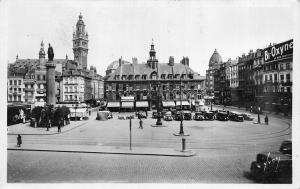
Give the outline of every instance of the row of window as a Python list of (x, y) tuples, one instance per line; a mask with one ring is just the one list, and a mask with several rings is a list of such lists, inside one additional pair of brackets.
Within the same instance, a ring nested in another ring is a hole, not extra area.
[[(187, 74), (177, 74), (173, 75), (171, 74), (165, 75), (167, 74), (161, 74), (161, 78), (159, 79), (181, 79), (179, 78), (184, 79), (194, 79), (193, 74), (185, 75)], [(147, 75), (134, 75), (136, 76), (130, 75), (122, 75), (121, 80), (134, 80), (132, 79), (139, 80), (145, 80), (147, 79)], [(153, 73), (150, 75), (150, 79), (155, 80), (157, 79), (157, 74), (155, 73)], [(120, 75), (116, 75), (115, 78), (115, 80), (120, 80)]]
[(268, 87), (264, 87), (264, 92), (284, 92), (291, 93), (291, 87), (282, 87), (274, 86), (270, 86)]
[[(269, 81), (273, 82), (277, 82), (278, 81), (277, 76), (277, 74), (275, 73), (273, 74), (266, 74), (265, 77), (265, 82)], [(285, 76), (287, 77), (284, 77), (284, 74), (281, 74), (280, 77), (280, 82), (284, 82), (284, 81), (288, 82), (292, 81), (290, 80), (291, 78), (290, 73), (287, 73)], [(273, 81), (273, 77), (274, 75), (274, 79)]]
[(21, 96), (20, 95), (16, 96), (12, 95), (14, 96), (9, 95), (8, 97), (8, 101), (21, 101)]
[(78, 92), (77, 86), (67, 86), (66, 85), (64, 93), (65, 92)]
[(65, 95), (65, 99), (63, 100), (68, 101), (82, 101), (83, 99), (83, 95)]
[(10, 79), (9, 82), (10, 85), (21, 85), (22, 81), (18, 79)]

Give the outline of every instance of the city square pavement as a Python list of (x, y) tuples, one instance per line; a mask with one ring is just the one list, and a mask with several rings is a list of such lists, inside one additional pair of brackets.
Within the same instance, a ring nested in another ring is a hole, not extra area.
[[(23, 135), (23, 144), (21, 148), (16, 147), (16, 135), (8, 135), (8, 182), (173, 182), (230, 183), (249, 183), (253, 182), (244, 175), (249, 171), (250, 165), (258, 152), (278, 150), (281, 141), (291, 137), (291, 119), (278, 115), (269, 114), (269, 126), (262, 123), (265, 116), (261, 115), (262, 124), (255, 124), (258, 115), (251, 115), (256, 119), (253, 121), (236, 122), (228, 121), (183, 121), (184, 132), (191, 134), (185, 138), (187, 151), (196, 153), (185, 157), (177, 157), (175, 153), (182, 154), (181, 149), (181, 138), (173, 135), (179, 132), (180, 121), (162, 122), (167, 127), (151, 127), (157, 120), (150, 118), (144, 120), (144, 128), (140, 130), (137, 118), (132, 119), (132, 153), (129, 157), (129, 120), (119, 120), (116, 112), (113, 119), (105, 121), (95, 120), (96, 112), (93, 112), (91, 118), (87, 121), (82, 121), (78, 126), (72, 126), (60, 133), (45, 136), (45, 131), (41, 131), (41, 135)], [(159, 156), (152, 156), (156, 154), (160, 155), (173, 154), (173, 157)], [(135, 113), (121, 113), (129, 115)], [(61, 172), (62, 167), (66, 170)], [(231, 108), (226, 106), (225, 110)], [(245, 111), (238, 109), (234, 111)], [(78, 163), (78, 166), (71, 165)]]

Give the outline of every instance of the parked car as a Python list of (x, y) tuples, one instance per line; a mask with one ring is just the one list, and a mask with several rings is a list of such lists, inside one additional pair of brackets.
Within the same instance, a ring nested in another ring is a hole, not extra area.
[(243, 115), (239, 114), (241, 113), (235, 112), (229, 112), (229, 120), (233, 121), (242, 122), (244, 121), (244, 119)]
[(194, 120), (201, 121), (205, 119), (204, 116), (205, 115), (201, 112), (195, 112), (195, 114), (193, 118)]
[(172, 112), (168, 111), (170, 112), (166, 112), (164, 118), (165, 121), (172, 121), (173, 119)]
[(215, 120), (216, 119), (215, 112), (211, 111), (205, 112), (205, 116), (204, 114), (205, 120)]
[(140, 110), (137, 114), (138, 119), (147, 118), (146, 113), (144, 113), (141, 111)]
[(152, 113), (152, 117), (153, 119), (157, 119), (158, 117), (158, 112), (153, 111)]
[(112, 112), (108, 111), (108, 119), (112, 119), (113, 117), (113, 116)]
[(291, 152), (291, 145), (291, 141), (283, 141), (279, 150), (280, 151), (274, 152), (264, 152), (257, 154), (256, 161), (251, 162), (250, 172), (251, 170), (251, 176), (257, 181), (261, 182), (280, 183), (292, 183), (292, 155), (289, 153), (282, 153), (282, 149), (286, 147), (290, 149), (290, 151), (287, 152)]
[(216, 114), (216, 119), (222, 121), (228, 121), (229, 119), (228, 113), (225, 111), (218, 111)]
[(253, 121), (254, 119), (255, 118), (251, 117), (251, 114), (244, 113), (240, 114), (244, 117), (244, 120), (249, 121)]
[(179, 121), (183, 120), (184, 117), (183, 112), (181, 115), (181, 111), (177, 111), (174, 117), (174, 120)]
[(192, 119), (192, 115), (191, 111), (183, 111), (183, 116), (184, 120), (191, 120)]
[(290, 140), (284, 140), (281, 145), (279, 151), (284, 154), (292, 155), (292, 141)]

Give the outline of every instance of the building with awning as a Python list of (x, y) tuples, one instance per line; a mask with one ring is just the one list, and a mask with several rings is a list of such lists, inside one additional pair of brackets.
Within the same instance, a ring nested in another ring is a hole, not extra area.
[(136, 106), (134, 107), (139, 108), (148, 108), (149, 104), (148, 106), (148, 101), (136, 101)]
[(120, 106), (121, 111), (133, 111), (134, 107), (134, 101), (135, 103), (134, 96), (122, 96), (121, 99), (121, 108)]
[(107, 104), (107, 108), (120, 108), (120, 102), (108, 102)]
[(174, 101), (162, 101), (163, 107), (175, 107), (175, 105)]
[[(182, 105), (185, 106), (190, 106), (190, 103), (187, 101), (182, 101)], [(180, 106), (181, 104), (181, 102), (180, 101), (176, 101), (176, 106)]]
[(121, 102), (121, 108), (133, 108), (134, 106), (134, 102)]

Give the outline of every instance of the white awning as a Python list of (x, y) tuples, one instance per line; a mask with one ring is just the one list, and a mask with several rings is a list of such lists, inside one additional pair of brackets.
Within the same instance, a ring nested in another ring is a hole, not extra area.
[(107, 106), (109, 109), (109, 107), (113, 108), (116, 107), (120, 107), (120, 102), (108, 102)]
[(148, 107), (148, 101), (136, 101), (136, 107)]
[(175, 107), (175, 105), (174, 101), (163, 101), (162, 103), (164, 107)]
[(134, 106), (134, 102), (122, 102), (121, 106), (122, 105), (121, 107), (124, 108), (133, 108)]
[[(182, 101), (182, 105), (189, 105), (191, 104), (187, 101)], [(180, 101), (176, 101), (176, 106), (180, 106), (181, 105)]]

